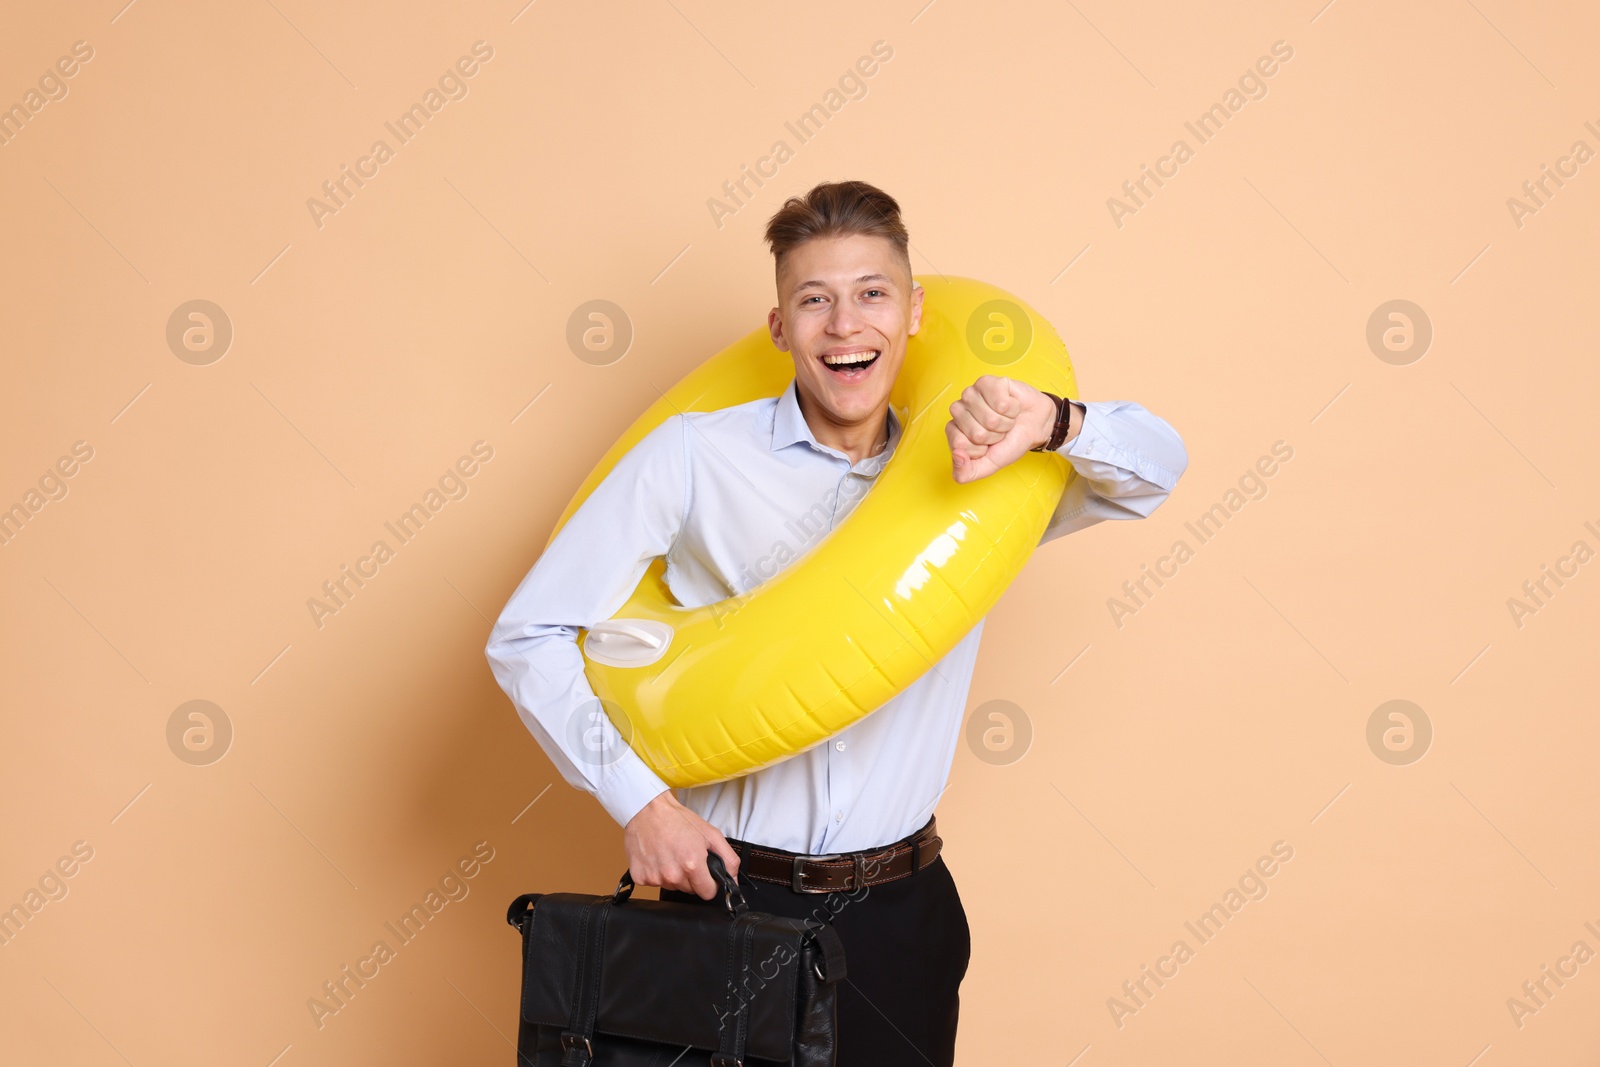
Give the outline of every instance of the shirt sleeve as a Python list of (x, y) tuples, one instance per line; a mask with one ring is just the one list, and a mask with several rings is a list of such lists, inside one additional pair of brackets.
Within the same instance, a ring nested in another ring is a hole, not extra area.
[(1077, 476), (1069, 482), (1041, 537), (1040, 544), (1108, 519), (1132, 519), (1148, 517), (1170, 494), (1187, 465), (1187, 453), (1179, 434), (1164, 420), (1132, 401), (1077, 401), (1086, 408), (1078, 434), (1056, 451), (1069, 459)]
[(593, 795), (617, 823), (623, 826), (654, 797), (669, 788), (626, 744), (601, 708), (585, 675), (585, 663), (577, 642), (578, 631), (611, 617), (628, 600), (653, 559), (668, 554), (687, 515), (688, 477), (686, 428), (682, 414), (670, 416), (629, 450), (575, 511), (517, 587), (494, 626), (485, 651), (492, 671), (522, 720), (568, 783)]

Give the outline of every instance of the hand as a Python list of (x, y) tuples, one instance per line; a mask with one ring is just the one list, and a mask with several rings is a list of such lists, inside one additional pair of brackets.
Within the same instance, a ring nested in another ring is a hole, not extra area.
[(1048, 442), (1057, 416), (1056, 404), (1036, 388), (1024, 382), (992, 375), (982, 375), (950, 407), (952, 418), (946, 428), (952, 455), (954, 480), (958, 483), (968, 483), (987, 476), (1015, 461), (1034, 447)]
[(707, 851), (715, 851), (723, 860), (730, 876), (737, 879), (739, 859), (723, 834), (681, 803), (670, 789), (659, 794), (634, 816), (625, 827), (624, 843), (629, 863), (629, 871), (635, 883), (693, 893), (706, 900), (714, 899), (722, 888), (707, 867)]

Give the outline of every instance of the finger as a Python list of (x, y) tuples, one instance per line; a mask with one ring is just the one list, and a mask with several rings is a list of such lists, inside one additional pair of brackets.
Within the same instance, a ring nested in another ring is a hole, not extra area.
[(984, 375), (975, 381), (973, 387), (985, 401), (988, 407), (1001, 416), (1007, 418), (1015, 418), (1021, 409), (1020, 400), (1012, 390), (1013, 381), (1007, 378), (993, 375)]
[(973, 443), (985, 445), (997, 443), (1005, 437), (1004, 427), (990, 427), (978, 419), (971, 406), (962, 402), (952, 405), (952, 419), (960, 431)]
[(955, 465), (953, 473), (954, 480), (958, 484), (966, 484), (977, 480), (983, 476), (980, 468), (983, 461), (979, 459), (969, 459)]
[[(1003, 433), (1009, 430), (1016, 420), (1016, 412), (1012, 411), (1011, 397), (1006, 385), (1009, 380), (986, 376), (964, 391), (961, 401), (977, 421), (988, 429)], [(1001, 383), (997, 385), (987, 384), (991, 382)]]
[(983, 466), (990, 463), (981, 456), (976, 457), (957, 453), (952, 455), (952, 473), (954, 481), (958, 484), (963, 484), (974, 481), (983, 476)]
[(961, 466), (962, 461), (967, 461), (980, 456), (987, 452), (988, 446), (974, 442), (959, 430), (953, 421), (946, 425), (947, 438), (949, 442), (952, 455), (957, 467)]
[(980, 457), (967, 463), (958, 469), (956, 476), (957, 484), (967, 484), (989, 476), (999, 469), (991, 459)]
[(737, 880), (740, 861), (738, 854), (727, 841), (724, 835), (711, 827), (707, 837), (710, 850), (714, 852), (721, 857), (730, 876)]
[(705, 852), (701, 852), (683, 861), (684, 871), (683, 877), (688, 889), (703, 899), (715, 899), (720, 889), (716, 879), (711, 874), (704, 860)]
[(977, 443), (990, 432), (976, 417), (971, 406), (964, 400), (959, 400), (950, 407), (951, 420), (965, 437)]

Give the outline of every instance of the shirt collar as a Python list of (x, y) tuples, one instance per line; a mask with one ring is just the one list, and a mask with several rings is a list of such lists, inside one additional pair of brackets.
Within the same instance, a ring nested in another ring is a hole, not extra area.
[[(827, 448), (817, 442), (799, 407), (796, 381), (792, 380), (778, 400), (774, 410), (771, 447), (772, 452), (798, 442), (805, 442), (818, 449)], [(889, 438), (884, 450), (876, 456), (863, 459), (858, 465), (865, 471), (880, 468), (894, 450), (901, 433), (900, 420), (892, 405), (888, 408)]]

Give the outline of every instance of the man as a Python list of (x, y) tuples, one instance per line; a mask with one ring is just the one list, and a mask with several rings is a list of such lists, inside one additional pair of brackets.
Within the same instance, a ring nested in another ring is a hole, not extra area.
[[(595, 701), (576, 642), (578, 631), (610, 617), (631, 593), (652, 559), (667, 557), (666, 582), (680, 604), (694, 608), (740, 595), (770, 575), (776, 545), (797, 557), (792, 520), (822, 503), (837, 527), (857, 505), (894, 451), (902, 429), (889, 404), (890, 391), (920, 322), (924, 291), (912, 281), (907, 234), (895, 199), (863, 181), (819, 184), (803, 198), (790, 198), (768, 223), (779, 301), (767, 320), (775, 345), (793, 357), (796, 378), (782, 395), (711, 412), (675, 414), (639, 441), (576, 511), (513, 594), (486, 650), (495, 676), (567, 782), (592, 793), (623, 828), (630, 873), (638, 884), (660, 886), (662, 900), (711, 901), (718, 892), (706, 856), (714, 851), (743, 882), (752, 909), (833, 923), (846, 949), (848, 974), (838, 996), (839, 1065), (953, 1062), (959, 987), (971, 954), (968, 921), (934, 835), (932, 814), (953, 764), (983, 621), (939, 663), (891, 701), (819, 744), (745, 777), (671, 790), (625, 745)], [(947, 432), (955, 481), (971, 482), (1052, 444), (1077, 470), (1040, 543), (1101, 521), (1146, 517), (1168, 496), (1188, 462), (1182, 441), (1168, 424), (1131, 401), (1058, 402), (1027, 383), (984, 374), (951, 405)]]

